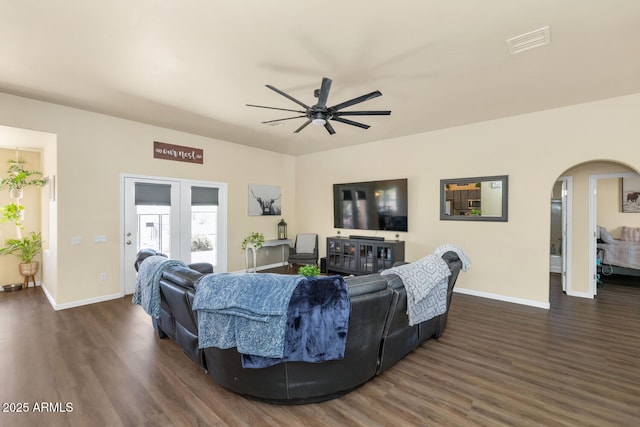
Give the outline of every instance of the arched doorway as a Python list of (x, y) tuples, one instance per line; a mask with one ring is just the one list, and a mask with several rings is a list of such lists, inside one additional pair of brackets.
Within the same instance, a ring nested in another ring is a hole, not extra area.
[[(565, 272), (568, 277), (565, 290), (566, 295), (593, 298), (597, 295), (598, 274), (602, 271), (596, 264), (596, 252), (599, 226), (611, 230), (614, 237), (619, 237), (622, 227), (640, 227), (640, 216), (622, 212), (622, 179), (638, 175), (634, 169), (620, 162), (603, 160), (597, 160), (576, 165), (563, 172), (559, 178), (570, 177), (573, 191), (568, 197), (572, 208), (567, 218), (567, 222), (571, 235), (565, 246), (572, 253), (566, 253), (567, 261), (567, 268)], [(552, 274), (551, 284), (558, 284), (560, 280)], [(550, 239), (553, 234), (550, 229)]]

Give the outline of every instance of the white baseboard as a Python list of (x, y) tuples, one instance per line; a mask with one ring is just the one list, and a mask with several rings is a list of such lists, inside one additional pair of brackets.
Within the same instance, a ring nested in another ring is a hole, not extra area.
[(43, 284), (41, 284), (41, 288), (50, 304), (55, 311), (55, 301), (51, 295), (48, 291), (47, 287)]
[(590, 299), (594, 299), (595, 296), (587, 292), (579, 292), (567, 290), (566, 293), (566, 295), (576, 297), (578, 297)]
[(115, 293), (117, 294), (106, 295), (98, 297), (75, 301), (68, 303), (59, 304), (55, 304), (53, 307), (56, 311), (87, 305), (103, 302), (115, 299), (122, 298), (122, 293)]
[(43, 291), (53, 309), (57, 311), (77, 307), (107, 301), (114, 299), (121, 298), (122, 294), (119, 293), (81, 300), (75, 301), (69, 303), (57, 304), (49, 292), (45, 285), (40, 285)]
[(545, 309), (550, 309), (550, 302), (545, 303), (537, 301), (525, 299), (506, 296), (498, 294), (488, 293), (459, 287), (455, 287), (454, 292), (468, 295), (497, 300), (540, 308)]

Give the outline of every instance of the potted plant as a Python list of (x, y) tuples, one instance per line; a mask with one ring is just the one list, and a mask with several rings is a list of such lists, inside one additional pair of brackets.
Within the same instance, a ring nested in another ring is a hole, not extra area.
[(260, 249), (263, 245), (265, 240), (263, 233), (257, 232), (253, 232), (242, 241), (242, 249), (244, 252), (247, 248), (251, 248), (255, 250)]
[(0, 255), (15, 255), (19, 257), (21, 261), (19, 268), (21, 274), (26, 277), (34, 276), (37, 272), (39, 267), (39, 262), (32, 259), (41, 252), (42, 247), (41, 234), (33, 232), (27, 236), (20, 239), (8, 239), (6, 242), (6, 246), (0, 249)]
[(298, 271), (299, 274), (304, 276), (307, 277), (313, 277), (318, 276), (321, 272), (317, 265), (310, 264), (309, 265), (305, 265), (300, 267)]
[(24, 217), (24, 207), (18, 204), (12, 202), (4, 206), (0, 207), (0, 222), (12, 222), (21, 229), (23, 228), (21, 221)]
[(4, 178), (0, 180), (0, 190), (9, 189), (11, 198), (16, 200), (21, 198), (23, 193), (23, 188), (31, 185), (39, 187), (43, 186), (45, 184), (45, 180), (41, 178), (42, 173), (38, 171), (28, 170), (24, 170), (24, 161), (10, 161), (7, 173), (8, 177)]

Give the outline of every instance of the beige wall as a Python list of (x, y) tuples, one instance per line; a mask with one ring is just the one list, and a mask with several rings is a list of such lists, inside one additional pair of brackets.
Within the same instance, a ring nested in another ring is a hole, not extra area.
[[(228, 271), (244, 270), (244, 259), (241, 249), (241, 240), (252, 231), (263, 231), (266, 238), (276, 238), (278, 217), (248, 217), (247, 212), (247, 192), (249, 183), (282, 186), (283, 212), (286, 219), (293, 215), (295, 186), (293, 157), (121, 119), (4, 94), (0, 94), (0, 109), (1, 125), (49, 132), (57, 135), (57, 248), (51, 248), (57, 255), (56, 290), (48, 289), (57, 304), (64, 305), (79, 301), (88, 302), (119, 294), (120, 290), (120, 178), (122, 173), (223, 182), (228, 184)], [(155, 140), (169, 143), (204, 149), (204, 164), (200, 165), (153, 159), (152, 147)], [(107, 243), (98, 245), (92, 243), (94, 235), (107, 235)], [(83, 236), (82, 245), (71, 245), (72, 236)], [(109, 280), (99, 281), (100, 272), (106, 272)], [(288, 232), (295, 234), (295, 226), (291, 224)]]
[[(289, 234), (311, 231), (320, 233), (321, 241), (337, 232), (332, 226), (332, 183), (404, 177), (409, 178), (410, 215), (409, 233), (400, 233), (409, 260), (417, 259), (445, 242), (459, 245), (472, 258), (472, 268), (461, 276), (457, 285), (468, 292), (542, 306), (548, 304), (550, 193), (557, 178), (576, 165), (594, 160), (619, 161), (633, 170), (640, 170), (640, 126), (635, 119), (640, 108), (640, 94), (367, 144), (303, 156), (292, 157), (115, 118), (0, 94), (0, 115), (5, 125), (50, 132), (57, 135), (58, 201), (57, 290), (54, 297), (59, 304), (111, 295), (119, 291), (119, 176), (124, 173), (227, 182), (229, 187), (228, 271), (241, 270), (245, 266), (239, 243), (250, 231), (264, 231), (268, 238), (275, 236), (278, 217), (247, 217), (247, 185), (253, 183), (283, 186), (283, 214), (289, 225)], [(504, 223), (439, 221), (439, 179), (509, 174), (509, 221)], [(574, 208), (574, 288), (587, 290), (588, 253), (585, 213)], [(151, 159), (151, 144), (155, 140), (205, 149), (205, 165), (199, 166)], [(106, 245), (73, 247), (70, 243), (71, 236), (92, 236), (105, 233), (109, 240)], [(99, 271), (108, 271), (109, 282), (99, 282)], [(394, 238), (395, 233), (378, 232), (379, 236)]]
[[(549, 262), (550, 196), (555, 181), (570, 167), (594, 160), (614, 160), (627, 165), (633, 170), (640, 170), (640, 124), (636, 119), (636, 112), (640, 110), (640, 94), (465, 126), (298, 157), (296, 164), (296, 185), (306, 190), (296, 194), (296, 211), (300, 229), (319, 231), (322, 238), (337, 234), (332, 225), (332, 183), (403, 177), (409, 178), (409, 233), (401, 233), (401, 239), (406, 240), (406, 259), (413, 260), (422, 257), (445, 242), (459, 245), (471, 259), (473, 268), (459, 277), (458, 287), (469, 292), (543, 306), (548, 304)], [(439, 221), (439, 179), (496, 175), (509, 174), (509, 221), (504, 223)], [(588, 291), (588, 225), (587, 211), (574, 207), (573, 286), (579, 293)], [(573, 193), (587, 194), (587, 189), (578, 184)], [(378, 232), (377, 235), (393, 238), (393, 233)], [(322, 170), (316, 174), (308, 174), (314, 167)]]

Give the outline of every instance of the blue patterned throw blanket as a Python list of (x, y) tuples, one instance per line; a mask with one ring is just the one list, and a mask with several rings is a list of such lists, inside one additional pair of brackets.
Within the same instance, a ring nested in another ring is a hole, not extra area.
[(272, 358), (242, 354), (242, 367), (247, 368), (262, 368), (285, 362), (299, 361), (316, 363), (332, 360), (339, 360), (343, 358), (346, 346), (349, 319), (351, 307), (347, 284), (341, 276), (329, 276), (331, 277), (308, 278), (300, 282), (293, 293), (287, 311), (287, 319), (285, 329), (283, 358)]
[(407, 293), (407, 312), (409, 320), (409, 325), (414, 325), (430, 319), (446, 312), (446, 306), (448, 283), (448, 277), (452, 274), (447, 264), (438, 254), (431, 254), (417, 261), (382, 271), (380, 275), (396, 274), (401, 278)]
[(275, 358), (282, 358), (284, 349), (284, 333), (287, 317), (287, 310), (291, 296), (303, 277), (290, 275), (243, 273), (220, 273), (205, 275), (200, 281), (197, 287), (193, 305), (193, 309), (198, 311), (199, 347), (237, 348), (239, 353)]
[(160, 314), (160, 287), (159, 283), (163, 273), (166, 269), (175, 266), (186, 266), (182, 261), (169, 259), (163, 256), (150, 256), (143, 260), (139, 267), (135, 289), (133, 294), (132, 303), (140, 305), (148, 314), (154, 318), (158, 318)]

